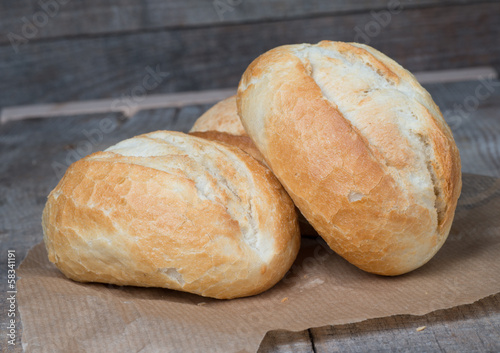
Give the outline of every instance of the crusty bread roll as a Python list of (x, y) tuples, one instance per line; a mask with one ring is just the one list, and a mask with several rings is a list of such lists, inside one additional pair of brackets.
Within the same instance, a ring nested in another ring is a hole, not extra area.
[(426, 263), (441, 247), (449, 233), (461, 188), (460, 158), (452, 134), (436, 104), (411, 74), (385, 55), (363, 44), (322, 41), (316, 45), (303, 44), (278, 47), (258, 57), (246, 70), (240, 82), (237, 97), (238, 111), (247, 132), (302, 213), (335, 252), (363, 270), (384, 275), (397, 275), (413, 270)]
[(190, 131), (191, 132), (199, 132), (214, 131), (225, 132), (233, 135), (242, 136), (248, 136), (243, 126), (237, 113), (236, 98), (236, 94), (219, 102), (209, 109), (201, 116), (197, 120)]
[(123, 285), (164, 287), (222, 299), (254, 295), (268, 289), (280, 280), (291, 266), (299, 249), (300, 237), (294, 205), (272, 173), (260, 163), (239, 149), (232, 146), (176, 132), (158, 131), (126, 140), (101, 152), (95, 153), (71, 165), (58, 185), (50, 194), (43, 213), (44, 239), (50, 259), (70, 279), (85, 282), (101, 282)]

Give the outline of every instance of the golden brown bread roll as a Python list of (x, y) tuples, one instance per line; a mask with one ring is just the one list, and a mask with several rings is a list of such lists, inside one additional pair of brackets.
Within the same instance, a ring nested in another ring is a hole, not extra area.
[(223, 132), (238, 136), (247, 136), (246, 132), (237, 113), (236, 98), (236, 94), (219, 102), (212, 107), (197, 119), (190, 132), (197, 132), (216, 131)]
[(303, 44), (278, 47), (258, 57), (246, 70), (240, 82), (237, 95), (238, 111), (245, 129), (302, 213), (334, 251), (365, 271), (386, 275), (397, 275), (413, 270), (426, 263), (439, 250), (449, 233), (461, 187), (460, 157), (450, 130), (433, 100), (410, 73), (385, 55), (363, 44), (322, 41), (316, 45)]
[(222, 299), (253, 295), (268, 289), (280, 280), (291, 266), (299, 249), (300, 237), (294, 205), (272, 173), (260, 163), (236, 147), (176, 132), (157, 131), (123, 141), (103, 152), (95, 153), (71, 165), (58, 185), (50, 194), (43, 213), (44, 239), (50, 259), (69, 278), (84, 282), (102, 282), (123, 285), (164, 287)]

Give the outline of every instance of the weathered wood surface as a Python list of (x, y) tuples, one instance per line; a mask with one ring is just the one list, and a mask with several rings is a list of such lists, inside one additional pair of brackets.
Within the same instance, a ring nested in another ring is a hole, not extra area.
[[(166, 28), (212, 26), (230, 23), (241, 23), (288, 19), (292, 18), (344, 13), (385, 9), (390, 5), (388, 0), (358, 0), (350, 1), (338, 0), (322, 1), (292, 0), (215, 0), (164, 1), (152, 0), (143, 1), (135, 0), (119, 1), (115, 0), (105, 2), (93, 0), (84, 2), (72, 0), (45, 0), (38, 2), (23, 0), (7, 0), (0, 3), (0, 43), (10, 43), (9, 33), (27, 37), (31, 41), (52, 38), (154, 30)], [(407, 9), (425, 6), (468, 4), (488, 2), (484, 0), (422, 0), (417, 2), (409, 0), (402, 0), (391, 4)]]
[[(93, 36), (36, 41), (19, 46), (17, 55), (9, 44), (0, 45), (0, 107), (47, 102), (58, 102), (115, 97), (123, 100), (134, 94), (147, 94), (235, 87), (248, 64), (260, 54), (274, 47), (284, 44), (307, 42), (315, 43), (323, 39), (366, 42), (392, 57), (412, 71), (419, 71), (485, 65), (500, 65), (500, 46), (496, 45), (500, 36), (500, 2), (482, 3), (475, 4), (413, 8), (392, 15), (386, 26), (382, 27), (369, 12), (355, 12), (338, 15), (325, 15), (279, 21), (206, 27), (161, 29), (153, 31), (113, 34), (99, 37)], [(158, 85), (151, 89), (144, 89), (144, 78), (158, 68)], [(365, 34), (360, 36), (356, 27)]]
[[(14, 120), (21, 120), (29, 118), (52, 118), (58, 116), (81, 115), (114, 112), (120, 112), (130, 117), (140, 110), (146, 110), (168, 108), (179, 108), (188, 105), (202, 105), (222, 100), (235, 94), (237, 89), (231, 88), (202, 91), (180, 92), (146, 95), (132, 104), (117, 104), (117, 99), (110, 98), (80, 101), (71, 101), (62, 103), (50, 103), (34, 104), (10, 107), (4, 107), (0, 112), (0, 124)], [(416, 79), (422, 84), (429, 85), (439, 83), (445, 83), (467, 81), (485, 82), (490, 85), (490, 80), (498, 76), (496, 70), (490, 66), (481, 67), (413, 72)], [(489, 95), (486, 87), (478, 87), (483, 90)]]
[[(83, 155), (103, 149), (123, 139), (139, 134), (160, 129), (187, 131), (199, 115), (209, 108), (208, 105), (141, 111), (129, 119), (120, 114), (95, 114), (45, 119), (34, 119), (10, 122), (0, 126), (0, 267), (5, 270), (7, 249), (16, 249), (17, 265), (32, 246), (42, 240), (40, 217), (48, 193), (57, 183), (61, 174), (67, 165)], [(500, 351), (500, 294), (483, 300), (475, 304), (441, 311), (418, 317), (405, 316), (377, 319), (349, 325), (315, 328), (297, 333), (278, 331), (268, 333), (261, 345), (260, 352), (296, 352), (420, 351), (424, 352), (447, 351), (461, 352)], [(490, 96), (478, 99), (479, 105), (459, 119), (448, 113), (448, 118), (461, 151), (463, 171), (500, 177), (500, 81), (492, 81)], [(458, 104), (463, 104), (476, 96), (476, 88), (482, 81), (425, 85), (445, 113)], [(1, 300), (0, 323), (3, 331), (6, 317), (6, 302)], [(109, 132), (102, 132), (103, 121), (110, 123), (115, 127)], [(478, 188), (488, 183), (491, 178), (478, 178)], [(0, 292), (4, 293), (6, 282), (4, 275), (0, 287)], [(419, 332), (414, 331), (420, 326), (427, 326), (426, 330)]]
[[(236, 88), (214, 90), (147, 95), (139, 101), (136, 101), (131, 104), (116, 104), (116, 99), (106, 99), (66, 102), (64, 104), (54, 103), (36, 104), (12, 107), (8, 107), (1, 110), (0, 119), (0, 124), (13, 120), (23, 120), (29, 118), (52, 118), (58, 116), (80, 115), (112, 112), (123, 113), (129, 118), (141, 110), (145, 110), (169, 108), (180, 108), (189, 105), (200, 105), (212, 103), (215, 101), (220, 101), (236, 94)], [(480, 71), (487, 74), (493, 72), (495, 75), (494, 69), (490, 67), (483, 67)]]
[[(315, 348), (314, 352), (343, 352), (347, 353), (366, 352), (486, 352), (500, 352), (500, 293), (479, 301), (471, 305), (465, 305), (446, 310), (441, 310), (422, 316), (412, 316), (406, 315), (370, 320), (353, 324), (337, 326), (328, 326), (311, 329), (312, 342)], [(418, 333), (416, 329), (423, 326), (427, 327)]]

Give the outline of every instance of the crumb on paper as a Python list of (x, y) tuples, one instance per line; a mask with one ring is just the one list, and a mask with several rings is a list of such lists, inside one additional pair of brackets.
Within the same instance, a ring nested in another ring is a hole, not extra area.
[(206, 305), (206, 302), (201, 302), (196, 304), (199, 306), (203, 306)]
[(420, 332), (426, 329), (426, 326), (421, 326), (417, 328), (416, 331), (419, 332)]
[(283, 303), (287, 301), (288, 299), (288, 297), (284, 297), (281, 301), (281, 303)]

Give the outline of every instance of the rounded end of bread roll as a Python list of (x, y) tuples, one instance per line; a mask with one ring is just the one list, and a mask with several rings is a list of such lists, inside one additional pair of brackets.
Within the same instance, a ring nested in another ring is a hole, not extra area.
[(237, 112), (236, 101), (236, 94), (219, 102), (212, 107), (201, 116), (197, 120), (189, 132), (199, 132), (216, 131), (223, 132), (238, 136), (248, 136), (241, 122)]
[(67, 277), (77, 281), (168, 288), (220, 299), (225, 299), (255, 295), (273, 286), (283, 277), (294, 261), (300, 245), (300, 237), (294, 204), (271, 172), (255, 159), (235, 147), (176, 132), (157, 131), (120, 142), (104, 151), (93, 154), (71, 165), (58, 185), (50, 194), (43, 213), (44, 239), (50, 259)]
[(335, 252), (365, 271), (385, 275), (399, 275), (413, 270), (428, 262), (444, 243), (449, 233), (461, 188), (460, 156), (451, 132), (438, 108), (428, 93), (411, 74), (391, 59), (369, 46), (353, 43), (323, 41), (315, 45), (305, 44), (278, 47), (258, 57), (246, 70), (240, 82), (237, 97), (238, 112), (246, 131), (302, 213)]

